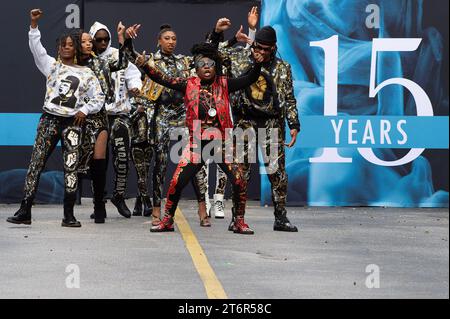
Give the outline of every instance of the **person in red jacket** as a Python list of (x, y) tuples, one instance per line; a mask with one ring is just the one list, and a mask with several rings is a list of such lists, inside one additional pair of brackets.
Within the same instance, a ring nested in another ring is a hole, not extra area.
[[(209, 158), (213, 159), (229, 177), (233, 187), (233, 202), (237, 217), (235, 221), (234, 233), (243, 234), (254, 234), (254, 232), (244, 221), (247, 191), (247, 182), (243, 174), (243, 165), (226, 159), (224, 143), (233, 126), (229, 102), (229, 93), (243, 89), (249, 86), (259, 78), (261, 68), (262, 56), (258, 53), (253, 53), (254, 67), (245, 75), (238, 78), (229, 78), (222, 75), (222, 61), (217, 49), (209, 43), (202, 43), (194, 46), (191, 51), (194, 60), (197, 76), (188, 78), (174, 78), (162, 73), (149, 63), (142, 66), (142, 70), (154, 81), (171, 89), (184, 93), (186, 112), (186, 124), (189, 130), (189, 143), (184, 149), (168, 190), (164, 217), (160, 223), (149, 230), (153, 232), (159, 232), (174, 231), (173, 220), (182, 191), (192, 178), (202, 167)], [(137, 37), (138, 24), (126, 29), (125, 54), (131, 62), (135, 62), (139, 55), (134, 51), (131, 38)], [(204, 155), (204, 149), (209, 150), (210, 157)]]

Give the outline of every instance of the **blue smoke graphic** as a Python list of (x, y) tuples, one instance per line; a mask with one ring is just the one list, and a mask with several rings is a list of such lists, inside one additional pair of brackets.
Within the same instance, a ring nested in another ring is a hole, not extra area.
[[(415, 101), (401, 86), (392, 85), (382, 89), (376, 99), (369, 99), (369, 82), (372, 42), (372, 38), (423, 38), (419, 50), (412, 52), (387, 52), (379, 54), (377, 75), (378, 83), (394, 77), (411, 79), (426, 91), (432, 103), (435, 114), (448, 115), (448, 96), (443, 87), (442, 75), (443, 40), (436, 28), (422, 28), (423, 2), (418, 0), (264, 0), (262, 10), (261, 25), (271, 25), (277, 30), (279, 55), (291, 64), (295, 81), (295, 89), (300, 119), (302, 115), (323, 115), (323, 92), (324, 54), (320, 48), (309, 47), (310, 41), (320, 41), (335, 35), (339, 35), (339, 68), (338, 111), (340, 115), (416, 115)], [(403, 207), (448, 207), (449, 192), (434, 189), (430, 162), (422, 155), (411, 164), (400, 167), (387, 167), (377, 166), (367, 161), (354, 149), (340, 149), (339, 154), (353, 158), (353, 164), (309, 164), (309, 158), (321, 155), (321, 149), (302, 149), (298, 147), (288, 151), (286, 159), (289, 178), (289, 199), (294, 199), (291, 203), (315, 206), (380, 206)], [(370, 29), (366, 27), (366, 6), (376, 4), (380, 9), (380, 29)], [(391, 161), (403, 157), (404, 153), (398, 150), (376, 149), (375, 154), (381, 159)], [(262, 204), (271, 204), (271, 188), (268, 180), (265, 176), (262, 181)]]
[[(37, 193), (34, 202), (36, 203), (59, 204), (63, 202), (64, 194), (64, 173), (60, 171), (49, 171), (47, 172), (43, 172), (41, 176)], [(27, 171), (26, 169), (15, 169), (0, 173), (0, 198), (3, 203), (16, 203), (21, 201), (23, 196), (24, 183)]]

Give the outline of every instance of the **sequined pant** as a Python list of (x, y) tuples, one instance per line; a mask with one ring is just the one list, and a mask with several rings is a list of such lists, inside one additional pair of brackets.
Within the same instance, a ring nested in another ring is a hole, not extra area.
[(148, 118), (152, 118), (153, 109), (147, 108), (146, 112), (138, 113), (132, 116), (132, 130), (131, 153), (131, 157), (136, 170), (139, 196), (148, 196), (148, 181), (150, 165), (153, 155), (153, 149), (151, 144), (149, 141), (149, 129)]
[[(204, 147), (210, 143), (203, 141), (200, 152), (194, 148), (193, 150), (190, 146), (186, 146), (171, 181), (167, 194), (167, 202), (165, 208), (165, 213), (174, 216), (182, 191), (192, 177), (200, 171), (205, 166), (207, 159), (199, 157)], [(245, 213), (246, 200), (247, 194), (247, 181), (244, 177), (242, 164), (232, 163), (226, 163), (222, 160), (221, 164), (217, 163), (228, 176), (232, 184), (233, 190), (233, 202), (237, 216), (243, 216)], [(222, 159), (226, 157), (223, 146), (220, 151), (222, 154)]]
[[(152, 181), (153, 187), (153, 207), (161, 207), (162, 195), (167, 169), (171, 134), (174, 129), (180, 130), (184, 130), (185, 120), (183, 120), (176, 122), (166, 121), (168, 120), (158, 114), (152, 124), (150, 121), (150, 127), (154, 127), (154, 132), (150, 138), (153, 142), (154, 157), (155, 161), (154, 164)], [(205, 196), (208, 192), (208, 175), (206, 171), (206, 167), (202, 167), (199, 171), (192, 180), (192, 184), (195, 191), (198, 202), (202, 202), (205, 201)]]
[(217, 166), (216, 171), (216, 183), (215, 194), (219, 194), (224, 195), (225, 193), (226, 185), (228, 180), (227, 176), (224, 171), (219, 167), (221, 166)]
[(238, 149), (245, 150), (238, 155), (240, 162), (244, 162), (244, 174), (247, 181), (250, 179), (250, 170), (251, 166), (249, 162), (249, 154), (256, 154), (256, 145), (258, 144), (265, 163), (264, 165), (266, 173), (271, 184), (272, 200), (276, 216), (282, 214), (286, 214), (286, 203), (288, 180), (285, 167), (285, 149), (284, 123), (282, 120), (274, 118), (256, 122), (252, 120), (239, 119), (235, 124), (235, 129), (239, 128), (245, 131), (247, 129), (253, 129), (257, 138), (259, 129), (264, 129), (265, 134), (261, 141), (255, 140), (255, 143), (250, 143), (245, 140), (240, 140)]
[(110, 144), (112, 148), (112, 156), (114, 171), (115, 171), (113, 196), (124, 197), (127, 185), (127, 181), (129, 169), (129, 165), (131, 142), (131, 119), (126, 115), (108, 115), (108, 119), (110, 126)]
[(24, 200), (33, 200), (37, 191), (40, 177), (48, 159), (53, 152), (59, 141), (61, 142), (63, 157), (65, 197), (68, 195), (74, 196), (78, 186), (78, 180), (77, 171), (79, 163), (80, 151), (83, 133), (83, 128), (73, 125), (74, 117), (67, 118), (44, 113), (41, 117), (38, 125), (36, 137), (25, 181), (24, 192)]

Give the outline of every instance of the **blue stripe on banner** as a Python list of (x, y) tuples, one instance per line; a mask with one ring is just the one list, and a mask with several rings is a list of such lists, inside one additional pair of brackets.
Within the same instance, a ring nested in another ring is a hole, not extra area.
[[(349, 148), (363, 147), (378, 148), (412, 148), (449, 149), (449, 116), (420, 117), (416, 116), (300, 116), (302, 129), (298, 137), (298, 143), (295, 147), (306, 148), (338, 147)], [(33, 146), (37, 127), (41, 113), (0, 113), (0, 146)]]
[(301, 131), (298, 137), (298, 143), (295, 147), (306, 148), (337, 147), (338, 148), (355, 148), (359, 147), (372, 148), (412, 148), (445, 149), (449, 148), (449, 116), (429, 116), (425, 117), (413, 116), (300, 116)]
[(36, 131), (41, 113), (0, 113), (0, 146), (33, 146), (36, 135)]

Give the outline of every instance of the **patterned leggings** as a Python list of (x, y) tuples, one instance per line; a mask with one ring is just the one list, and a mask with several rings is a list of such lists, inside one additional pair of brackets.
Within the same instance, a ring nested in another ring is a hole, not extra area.
[(110, 143), (112, 147), (113, 163), (115, 174), (113, 195), (124, 197), (127, 185), (127, 181), (129, 169), (129, 165), (131, 142), (131, 122), (128, 116), (124, 115), (108, 115), (110, 127)]
[(65, 200), (69, 196), (74, 197), (78, 186), (78, 180), (77, 171), (79, 163), (80, 151), (82, 140), (83, 128), (73, 125), (74, 117), (67, 118), (44, 113), (40, 118), (35, 141), (28, 170), (25, 181), (24, 192), (24, 200), (33, 200), (37, 191), (40, 177), (48, 159), (61, 139), (64, 167)]
[[(285, 167), (285, 149), (284, 144), (285, 140), (284, 131), (282, 128), (284, 124), (282, 119), (269, 119), (259, 122), (249, 120), (241, 119), (235, 124), (235, 128), (240, 128), (244, 130), (249, 129), (254, 129), (256, 133), (259, 128), (263, 128), (266, 133), (266, 137), (258, 143), (262, 156), (265, 160), (264, 167), (271, 185), (272, 195), (272, 200), (274, 207), (275, 215), (286, 214), (286, 205), (288, 182), (288, 178)], [(244, 150), (242, 152), (238, 152), (240, 157), (239, 162), (244, 162), (243, 167), (244, 175), (248, 183), (250, 176), (250, 170), (251, 166), (248, 160), (249, 154), (256, 154), (255, 144), (245, 141), (237, 147)], [(275, 151), (276, 153), (272, 159), (268, 161), (268, 155)], [(275, 144), (274, 136), (279, 140)]]
[[(176, 170), (171, 181), (167, 195), (167, 202), (165, 208), (165, 213), (174, 216), (182, 191), (192, 177), (200, 171), (204, 167), (207, 160), (206, 158), (199, 158), (198, 150), (194, 150), (188, 145), (184, 150)], [(241, 216), (245, 214), (246, 199), (247, 193), (247, 182), (243, 174), (243, 168), (242, 164), (230, 163), (225, 163), (222, 159), (222, 162), (218, 164), (227, 175), (231, 182), (233, 187), (233, 201), (236, 211), (236, 215)], [(203, 152), (204, 147), (210, 143), (205, 141), (201, 144), (201, 152)], [(222, 158), (224, 160), (224, 147), (222, 147), (220, 151), (222, 152)]]
[[(161, 207), (162, 196), (163, 188), (167, 170), (170, 142), (170, 137), (172, 129), (179, 129), (180, 126), (173, 127), (164, 122), (164, 119), (157, 116), (155, 125), (154, 146), (155, 162), (153, 170), (153, 207)], [(192, 184), (195, 191), (198, 202), (203, 202), (208, 191), (208, 176), (206, 171), (206, 167), (201, 167), (197, 174), (192, 175)], [(184, 124), (184, 122), (180, 124)]]

